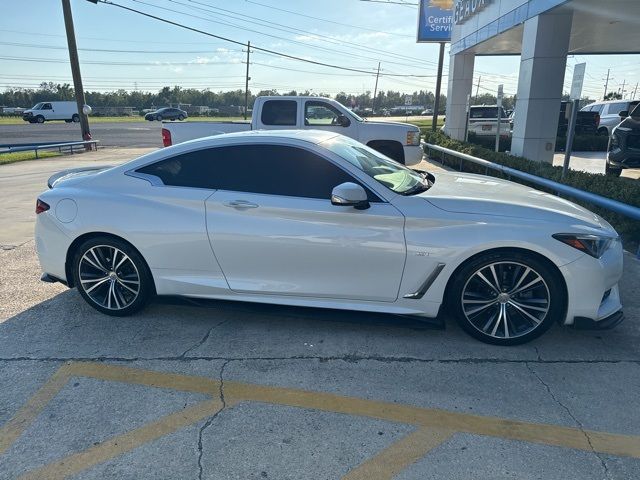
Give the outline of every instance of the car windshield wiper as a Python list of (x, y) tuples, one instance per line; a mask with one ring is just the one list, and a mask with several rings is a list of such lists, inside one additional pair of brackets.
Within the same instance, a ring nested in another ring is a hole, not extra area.
[(427, 183), (420, 183), (415, 185), (409, 189), (403, 192), (402, 191), (402, 195), (408, 196), (423, 192), (428, 190), (428, 189), (432, 186)]

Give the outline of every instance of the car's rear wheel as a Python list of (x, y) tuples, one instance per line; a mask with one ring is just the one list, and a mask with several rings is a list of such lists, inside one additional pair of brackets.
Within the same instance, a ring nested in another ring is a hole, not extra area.
[(117, 316), (125, 316), (133, 314), (143, 308), (148, 302), (154, 291), (152, 278), (146, 262), (136, 250), (124, 241), (109, 237), (97, 237), (85, 241), (76, 251), (73, 263), (74, 282), (82, 296), (93, 308), (108, 315)]
[(609, 134), (609, 132), (607, 128), (606, 127), (602, 127), (598, 129), (597, 132), (598, 135), (608, 136)]
[(564, 312), (563, 290), (561, 281), (553, 270), (544, 262), (532, 255), (521, 253), (490, 253), (475, 258), (464, 266), (458, 273), (452, 284), (450, 300), (458, 323), (470, 335), (486, 343), (501, 345), (515, 345), (525, 343), (543, 334)]
[(45, 120), (44, 116), (40, 115), (39, 114), (36, 118), (36, 122), (39, 123), (44, 123), (45, 121)]
[(181, 114), (181, 115), (178, 116), (178, 120), (181, 121), (185, 120), (185, 116)]

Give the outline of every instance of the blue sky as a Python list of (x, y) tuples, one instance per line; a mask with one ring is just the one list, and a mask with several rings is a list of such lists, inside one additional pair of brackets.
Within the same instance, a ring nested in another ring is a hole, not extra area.
[[(417, 7), (406, 5), (387, 5), (356, 0), (237, 0), (233, 2), (218, 0), (113, 0), (118, 3), (225, 37), (312, 60), (364, 70), (370, 74), (330, 69), (258, 52), (251, 53), (250, 88), (254, 91), (273, 88), (282, 91), (294, 89), (334, 94), (340, 91), (359, 93), (374, 88), (376, 66), (381, 62), (379, 89), (411, 92), (422, 89), (434, 90), (438, 50), (437, 45), (416, 43)], [(103, 4), (94, 5), (85, 0), (71, 0), (85, 89), (103, 91), (121, 88), (154, 91), (165, 85), (223, 90), (244, 88), (245, 54), (242, 47), (191, 32)], [(71, 82), (61, 5), (60, 0), (4, 0), (0, 20), (0, 88), (37, 86), (42, 81)], [(626, 56), (578, 56), (569, 58), (565, 86), (569, 89), (573, 64), (587, 61), (587, 70), (584, 93), (594, 98), (602, 96), (607, 68), (612, 67), (610, 90), (617, 90), (625, 80), (630, 97), (640, 76), (640, 55)], [(507, 95), (516, 92), (519, 57), (479, 57), (476, 61), (476, 80), (482, 76), (480, 91), (495, 92), (501, 82)], [(384, 73), (426, 76), (422, 77), (388, 77)]]

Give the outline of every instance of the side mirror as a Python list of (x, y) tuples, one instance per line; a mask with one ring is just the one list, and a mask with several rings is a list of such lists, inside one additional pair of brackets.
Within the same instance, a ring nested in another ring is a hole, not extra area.
[(347, 116), (346, 118), (346, 116), (342, 114), (338, 116), (338, 124), (343, 127), (349, 127), (351, 123), (351, 122)]
[(622, 118), (627, 118), (629, 116), (629, 112), (625, 110), (626, 111), (623, 111), (619, 112), (619, 116)]
[(332, 205), (341, 206), (351, 206), (359, 210), (364, 210), (370, 207), (366, 192), (363, 187), (351, 182), (346, 182), (337, 186), (332, 190), (331, 201)]

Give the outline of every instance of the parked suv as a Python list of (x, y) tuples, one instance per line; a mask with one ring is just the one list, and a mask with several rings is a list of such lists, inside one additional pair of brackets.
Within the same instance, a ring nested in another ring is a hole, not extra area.
[(145, 116), (145, 120), (151, 121), (155, 120), (159, 121), (166, 120), (178, 120), (182, 121), (188, 117), (188, 115), (186, 111), (176, 108), (168, 107), (164, 107), (152, 112), (147, 113)]
[(620, 123), (622, 119), (620, 115), (621, 112), (631, 112), (640, 102), (640, 100), (617, 100), (611, 101), (596, 102), (588, 105), (582, 108), (581, 111), (597, 112), (600, 116), (600, 123), (598, 129), (598, 134), (605, 135), (610, 135), (614, 127), (615, 127)]
[[(498, 117), (498, 106), (470, 106), (468, 132), (474, 133), (478, 136), (495, 136)], [(509, 117), (501, 106), (501, 114), (500, 135), (503, 137), (511, 137), (511, 127)]]
[(640, 105), (636, 104), (635, 108), (629, 116), (627, 111), (620, 112), (620, 116), (624, 119), (620, 124), (613, 128), (609, 141), (608, 152), (606, 164), (606, 174), (611, 175), (620, 176), (622, 168), (636, 168), (640, 167)]

